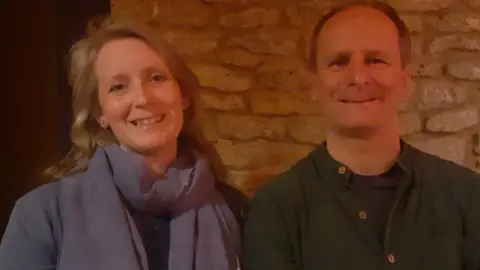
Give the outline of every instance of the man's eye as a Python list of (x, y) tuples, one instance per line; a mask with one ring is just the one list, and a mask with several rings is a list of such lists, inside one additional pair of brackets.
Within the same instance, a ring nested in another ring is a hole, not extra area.
[(344, 66), (348, 64), (348, 61), (346, 60), (340, 59), (336, 59), (338, 60), (335, 60), (331, 62), (330, 62), (328, 66), (331, 67), (339, 67)]
[(368, 58), (366, 61), (367, 64), (383, 64), (386, 62), (382, 60), (383, 59), (377, 58)]

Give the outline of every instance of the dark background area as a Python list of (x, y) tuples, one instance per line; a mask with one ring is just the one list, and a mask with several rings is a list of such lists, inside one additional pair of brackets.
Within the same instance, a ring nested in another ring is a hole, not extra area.
[(0, 42), (2, 50), (1, 73), (1, 104), (3, 120), (2, 134), (7, 136), (2, 141), (7, 151), (3, 151), (2, 166), (7, 173), (0, 178), (0, 238), (3, 233), (13, 206), (16, 200), (30, 190), (50, 180), (41, 177), (42, 169), (57, 161), (69, 150), (69, 126), (71, 122), (70, 104), (71, 94), (66, 75), (66, 56), (69, 49), (74, 42), (83, 36), (86, 23), (95, 16), (109, 14), (110, 10), (109, 0), (28, 0), (24, 1), (10, 0), (2, 0), (0, 4), (3, 32)]

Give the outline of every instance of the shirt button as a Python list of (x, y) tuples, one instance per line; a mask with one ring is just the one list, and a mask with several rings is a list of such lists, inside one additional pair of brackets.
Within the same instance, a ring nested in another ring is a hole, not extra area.
[(358, 214), (358, 218), (362, 220), (366, 220), (368, 216), (366, 212), (364, 211), (359, 211)]
[(395, 262), (395, 256), (393, 254), (389, 254), (387, 257), (388, 262), (392, 264), (396, 263)]
[(338, 169), (338, 173), (343, 175), (344, 174), (345, 174), (347, 170), (345, 166), (340, 166)]

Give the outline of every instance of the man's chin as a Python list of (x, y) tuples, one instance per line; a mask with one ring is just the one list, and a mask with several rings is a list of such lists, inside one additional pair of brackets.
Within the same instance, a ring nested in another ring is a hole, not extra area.
[(335, 127), (335, 132), (341, 134), (345, 136), (361, 138), (366, 137), (368, 137), (375, 133), (376, 129), (379, 127), (371, 123), (353, 123), (351, 124), (347, 124), (339, 125)]

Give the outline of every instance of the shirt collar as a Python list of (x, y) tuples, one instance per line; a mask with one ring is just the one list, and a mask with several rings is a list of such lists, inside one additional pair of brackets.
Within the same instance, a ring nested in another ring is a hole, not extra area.
[[(319, 170), (319, 174), (327, 174), (325, 178), (334, 179), (338, 179), (342, 180), (347, 186), (351, 185), (351, 177), (353, 173), (346, 165), (336, 160), (332, 157), (328, 151), (326, 146), (326, 142), (323, 142), (314, 152), (314, 161), (315, 165)], [(398, 166), (404, 174), (411, 175), (414, 171), (414, 152), (413, 148), (407, 143), (401, 140), (401, 151), (397, 158), (394, 166)]]

